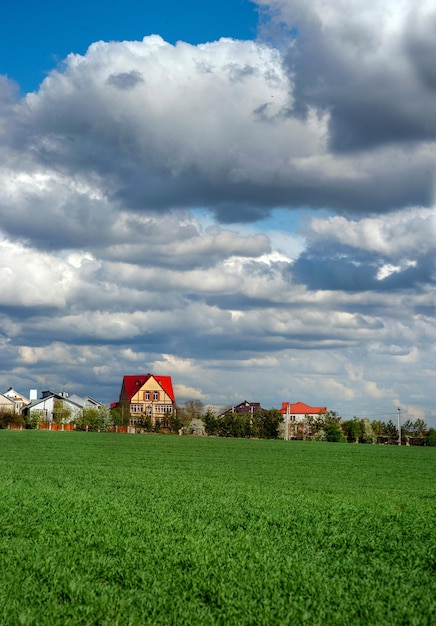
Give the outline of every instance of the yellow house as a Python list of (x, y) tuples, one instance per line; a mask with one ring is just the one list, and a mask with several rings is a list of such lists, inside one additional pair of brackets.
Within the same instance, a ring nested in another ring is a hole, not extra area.
[(165, 428), (168, 424), (169, 417), (175, 410), (175, 399), (171, 377), (155, 375), (149, 373), (145, 375), (128, 375), (124, 376), (119, 398), (118, 406), (129, 413), (131, 426), (134, 426), (145, 418), (150, 418), (153, 425), (158, 419)]

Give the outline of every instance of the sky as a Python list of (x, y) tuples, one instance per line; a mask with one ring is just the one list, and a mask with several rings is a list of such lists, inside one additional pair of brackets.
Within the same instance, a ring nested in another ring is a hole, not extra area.
[(355, 416), (386, 420), (421, 418), (436, 428), (435, 238), (436, 106), (436, 4), (430, 0), (230, 0), (208, 5), (193, 1), (182, 2), (80, 2), (65, 7), (53, 2), (6, 4), (0, 27), (0, 389), (68, 391), (109, 403), (118, 399), (123, 375), (149, 373), (172, 376), (178, 404), (194, 399), (219, 408), (249, 399), (267, 408), (298, 401), (336, 411), (346, 419)]

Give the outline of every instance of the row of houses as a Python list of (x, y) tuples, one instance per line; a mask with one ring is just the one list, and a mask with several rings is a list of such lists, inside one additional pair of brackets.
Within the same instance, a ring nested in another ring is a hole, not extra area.
[[(319, 416), (328, 412), (326, 406), (311, 406), (300, 401), (295, 403), (286, 402), (282, 402), (279, 411), (283, 417), (283, 436), (285, 440), (301, 438), (302, 434), (301, 430), (308, 419), (314, 419), (319, 418)], [(228, 408), (221, 416), (229, 415), (233, 413), (240, 414), (260, 414), (266, 410), (261, 407), (260, 403), (244, 401), (242, 403)]]
[[(110, 408), (121, 414), (123, 423), (128, 422), (132, 430), (145, 419), (149, 419), (154, 426), (158, 420), (163, 428), (168, 427), (172, 416), (176, 415), (176, 401), (171, 376), (147, 373), (138, 375), (124, 375), (118, 401), (111, 403)], [(36, 390), (31, 390), (28, 398), (16, 392), (13, 388), (9, 388), (6, 392), (0, 395), (0, 409), (7, 410), (15, 414), (22, 414), (30, 418), (36, 418), (39, 422), (51, 424), (55, 419), (56, 407), (66, 409), (66, 422), (73, 422), (84, 408), (99, 408), (102, 404), (90, 396), (82, 397), (75, 394), (70, 395), (65, 392), (57, 393), (44, 390), (39, 398)], [(280, 412), (283, 416), (285, 439), (297, 437), (299, 425), (308, 417), (316, 418), (323, 413), (327, 413), (327, 408), (322, 406), (311, 406), (302, 402), (292, 403), (282, 401)], [(258, 414), (264, 411), (259, 402), (250, 402), (246, 400), (229, 408), (221, 414), (223, 416), (230, 413), (244, 414), (248, 413)]]
[(24, 416), (35, 420), (43, 424), (50, 424), (55, 421), (56, 413), (62, 411), (65, 416), (65, 422), (73, 422), (84, 408), (99, 408), (103, 404), (89, 396), (85, 397), (81, 397), (75, 394), (70, 395), (66, 392), (55, 393), (49, 390), (43, 391), (38, 399), (37, 390), (31, 389), (28, 398), (11, 387), (5, 392), (0, 395), (0, 411), (3, 413), (9, 413), (15, 416)]

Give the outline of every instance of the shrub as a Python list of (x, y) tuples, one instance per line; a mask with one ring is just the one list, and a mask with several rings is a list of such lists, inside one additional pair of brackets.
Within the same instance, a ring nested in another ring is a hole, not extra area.
[(430, 428), (427, 435), (426, 442), (428, 446), (436, 446), (436, 429)]

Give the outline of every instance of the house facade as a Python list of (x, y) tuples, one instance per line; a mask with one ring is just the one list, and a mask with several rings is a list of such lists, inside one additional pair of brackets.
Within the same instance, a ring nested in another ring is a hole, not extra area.
[(304, 438), (306, 433), (304, 427), (310, 419), (315, 419), (328, 412), (326, 407), (319, 407), (311, 406), (302, 402), (293, 403), (287, 402), (282, 402), (282, 406), (279, 412), (283, 415), (284, 421), (284, 438), (288, 440), (291, 439)]
[(129, 416), (130, 426), (134, 428), (139, 423), (148, 418), (154, 426), (158, 419), (164, 428), (167, 426), (171, 415), (175, 414), (175, 403), (176, 405), (171, 376), (166, 376), (156, 375), (149, 373), (144, 375), (128, 375), (124, 376), (118, 402), (117, 408), (122, 412), (126, 412)]
[(50, 430), (54, 424), (58, 422), (62, 426), (72, 423), (80, 414), (84, 408), (98, 408), (102, 404), (88, 397), (82, 398), (74, 394), (70, 396), (67, 392), (57, 393), (49, 391), (43, 391), (40, 399), (33, 400), (23, 408), (22, 413), (38, 421), (41, 425), (46, 424)]
[[(22, 409), (29, 403), (29, 399), (16, 391), (12, 387), (8, 387), (10, 388), (1, 395), (13, 402), (14, 406), (13, 413), (17, 414), (21, 413)], [(5, 401), (4, 404), (0, 398), (0, 405), (7, 404)]]
[(9, 397), (4, 394), (0, 394), (0, 410), (2, 413), (6, 413), (15, 414), (16, 412), (16, 406), (12, 398)]

